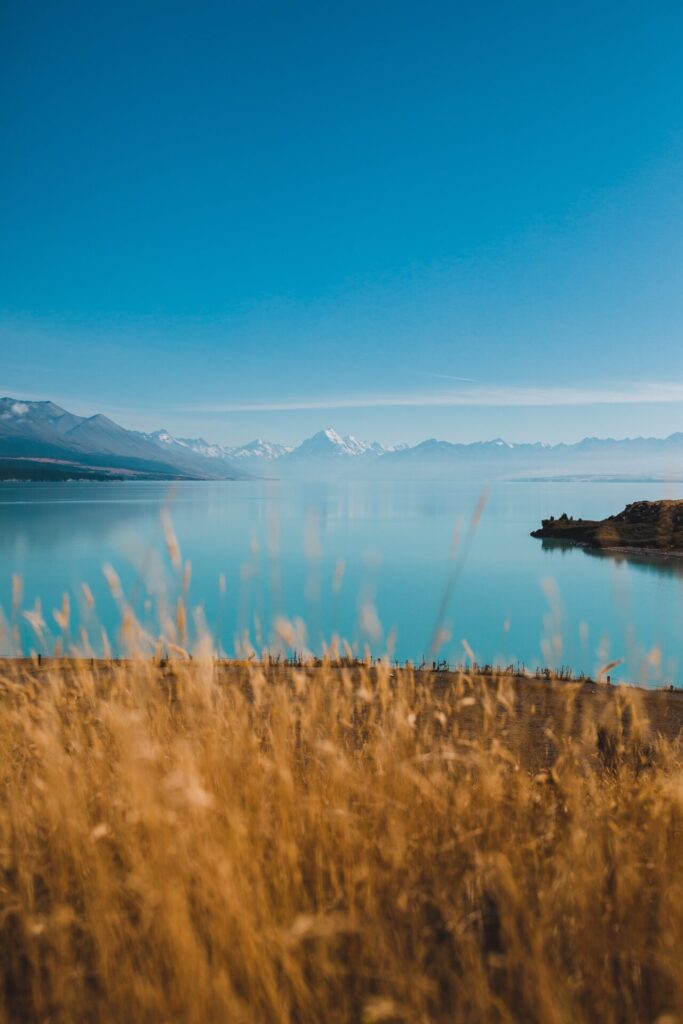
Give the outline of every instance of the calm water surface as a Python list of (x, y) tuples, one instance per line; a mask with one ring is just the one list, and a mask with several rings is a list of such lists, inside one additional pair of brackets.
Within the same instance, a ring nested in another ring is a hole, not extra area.
[[(475, 530), (469, 527), (482, 490), (459, 483), (312, 484), (271, 482), (158, 484), (157, 483), (0, 484), (0, 602), (5, 616), (1, 652), (51, 650), (57, 639), (101, 652), (103, 627), (115, 651), (122, 654), (121, 607), (103, 573), (103, 565), (112, 564), (120, 578), (124, 597), (151, 635), (158, 635), (160, 617), (171, 614), (184, 586), (167, 553), (161, 521), (161, 510), (168, 507), (184, 561), (190, 563), (189, 605), (198, 609), (226, 655), (243, 649), (246, 639), (257, 648), (282, 646), (272, 627), (278, 616), (307, 623), (305, 637), (299, 625), (296, 643), (317, 652), (336, 633), (362, 653), (366, 646), (378, 656), (390, 649), (399, 660), (429, 658), (440, 607), (444, 609), (439, 656), (460, 664), (473, 652), (477, 661), (562, 666), (589, 673), (612, 659), (625, 659), (612, 678), (683, 685), (683, 561), (599, 556), (578, 549), (546, 548), (528, 535), (547, 514), (604, 517), (636, 499), (681, 496), (671, 485), (595, 483), (506, 483), (492, 488)], [(34, 609), (39, 599), (46, 630), (39, 640), (23, 612)], [(69, 594), (70, 623), (63, 631), (52, 614)], [(23, 578), (21, 607), (12, 612), (12, 575)], [(93, 611), (85, 600), (82, 584), (86, 582), (96, 602)]]

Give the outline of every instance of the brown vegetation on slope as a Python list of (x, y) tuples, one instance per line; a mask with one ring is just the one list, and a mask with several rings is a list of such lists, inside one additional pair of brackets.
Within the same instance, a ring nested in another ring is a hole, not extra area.
[(567, 542), (601, 549), (626, 549), (655, 551), (665, 554), (683, 554), (683, 500), (636, 501), (626, 506), (622, 512), (602, 520), (573, 519), (564, 514), (557, 519), (553, 518), (543, 520), (541, 529), (532, 532), (532, 537)]

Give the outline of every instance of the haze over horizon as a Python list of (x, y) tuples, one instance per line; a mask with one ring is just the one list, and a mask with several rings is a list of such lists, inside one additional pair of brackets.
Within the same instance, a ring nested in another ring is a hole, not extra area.
[(576, 441), (585, 436), (665, 436), (683, 428), (683, 292), (681, 288), (683, 188), (683, 11), (676, 5), (486, 5), (474, 9), (441, 3), (351, 3), (333, 11), (316, 5), (123, 3), (97, 9), (81, 0), (42, 5), (8, 0), (0, 36), (0, 133), (6, 154), (0, 169), (0, 394), (53, 400), (81, 414), (104, 413), (127, 426), (239, 445), (258, 435), (292, 445), (325, 426), (389, 444), (439, 437), (447, 440)]
[[(346, 450), (356, 450), (356, 442), (360, 442), (359, 450), (378, 446), (382, 450), (407, 449), (416, 450), (426, 443), (445, 442), (448, 447), (464, 445), (470, 447), (498, 445), (515, 449), (529, 445), (550, 450), (563, 446), (574, 448), (585, 442), (664, 441), (680, 441), (683, 437), (683, 431), (674, 431), (668, 435), (644, 434), (631, 434), (617, 437), (611, 436), (582, 435), (571, 441), (549, 442), (542, 438), (511, 439), (493, 435), (465, 441), (458, 438), (430, 437), (426, 436), (409, 443), (400, 441), (387, 444), (377, 437), (365, 437), (353, 432), (341, 434), (332, 423), (317, 427), (312, 433), (298, 437), (292, 442), (282, 442), (277, 438), (256, 434), (245, 441), (231, 446), (210, 437), (192, 437), (175, 434), (163, 425), (149, 431), (139, 431), (126, 420), (115, 421), (100, 412), (80, 411), (65, 408), (49, 399), (36, 399), (31, 396), (16, 396), (0, 395), (0, 425), (7, 425), (8, 420), (18, 429), (22, 437), (21, 424), (34, 422), (32, 407), (50, 407), (50, 417), (65, 414), (65, 419), (72, 420), (75, 412), (77, 419), (102, 421), (103, 414), (112, 427), (153, 439), (164, 447), (166, 442), (197, 443), (201, 446), (221, 446), (229, 459), (231, 451), (247, 450), (255, 445), (259, 446), (259, 454), (270, 451), (272, 445), (277, 452), (274, 457), (297, 449), (318, 438), (331, 440), (334, 446), (339, 445)], [(31, 433), (24, 432), (24, 438)]]

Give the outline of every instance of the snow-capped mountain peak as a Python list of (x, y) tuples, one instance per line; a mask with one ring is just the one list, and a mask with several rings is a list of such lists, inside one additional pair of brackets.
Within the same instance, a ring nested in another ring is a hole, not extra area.
[(237, 447), (208, 442), (202, 438), (184, 438), (176, 437), (164, 428), (153, 433), (142, 435), (147, 439), (162, 447), (178, 447), (188, 450), (205, 458), (220, 459), (230, 461), (238, 460), (243, 461), (252, 459), (263, 461), (272, 461), (289, 452), (291, 448), (285, 445), (272, 442), (268, 442), (258, 438), (244, 445)]
[(142, 434), (141, 436), (162, 448), (179, 449), (209, 459), (229, 459), (232, 451), (228, 447), (209, 443), (202, 438), (182, 438), (174, 436), (167, 429), (163, 428), (148, 434)]
[(364, 456), (370, 454), (380, 455), (388, 449), (376, 442), (368, 443), (360, 440), (352, 435), (343, 436), (331, 428), (326, 428), (303, 441), (299, 446), (291, 451), (289, 455), (289, 459), (299, 459), (344, 458)]
[(251, 458), (259, 458), (268, 461), (272, 461), (288, 453), (292, 450), (290, 446), (264, 440), (260, 438), (257, 438), (252, 441), (242, 446), (231, 449), (232, 454), (232, 458), (244, 459)]
[(379, 456), (390, 451), (399, 450), (405, 446), (386, 447), (378, 442), (365, 442), (352, 435), (343, 436), (332, 428), (323, 429), (296, 446), (267, 441), (259, 437), (243, 445), (235, 446), (209, 443), (202, 438), (181, 438), (175, 436), (164, 428), (141, 436), (162, 448), (181, 448), (207, 458), (220, 459), (244, 464), (252, 462), (254, 467), (266, 462), (274, 462), (285, 457), (289, 460), (314, 460), (334, 458), (349, 458), (365, 456)]
[(261, 478), (280, 479), (483, 479), (571, 478), (577, 474), (615, 478), (620, 475), (646, 474), (648, 479), (678, 479), (683, 477), (683, 431), (664, 438), (640, 437), (619, 439), (587, 437), (575, 443), (520, 442), (510, 443), (498, 437), (486, 441), (452, 442), (429, 439), (417, 444), (388, 446), (341, 434), (332, 428), (321, 430), (294, 448), (257, 438), (242, 445), (212, 444), (201, 438), (176, 437), (164, 428), (148, 434), (126, 429), (101, 414), (85, 417), (69, 412), (53, 402), (0, 396), (0, 475), (16, 474), (19, 461), (27, 479), (66, 478), (73, 474), (84, 478), (197, 479), (224, 480)]
[(158, 443), (163, 444), (181, 444), (185, 447), (189, 447), (178, 439), (171, 435), (169, 431), (163, 428), (149, 434), (148, 437)]

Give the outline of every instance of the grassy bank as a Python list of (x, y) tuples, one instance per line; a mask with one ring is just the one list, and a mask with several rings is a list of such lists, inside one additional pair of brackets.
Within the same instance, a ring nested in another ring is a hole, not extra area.
[(163, 667), (142, 661), (125, 663), (4, 664), (0, 666), (0, 879), (2, 1020), (67, 1022), (356, 1021), (668, 1021), (683, 1013), (683, 758), (678, 737), (683, 721), (683, 695), (603, 686), (402, 670), (173, 662)]

